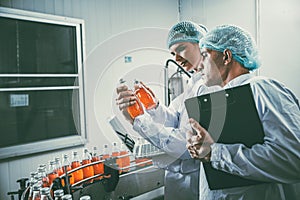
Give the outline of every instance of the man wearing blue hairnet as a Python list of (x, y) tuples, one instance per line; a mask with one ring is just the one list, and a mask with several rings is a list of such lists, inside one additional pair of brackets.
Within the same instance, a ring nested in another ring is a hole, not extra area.
[[(256, 108), (263, 127), (264, 134), (263, 143), (255, 144), (250, 148), (241, 143), (229, 144), (219, 143), (213, 140), (209, 132), (200, 125), (197, 121), (190, 119), (191, 126), (197, 134), (196, 136), (190, 130), (188, 133), (188, 142), (187, 146), (192, 157), (202, 160), (200, 172), (200, 200), (215, 199), (258, 200), (262, 199), (266, 200), (290, 200), (299, 199), (300, 191), (300, 118), (299, 101), (293, 93), (281, 83), (273, 79), (258, 76), (254, 76), (251, 72), (260, 66), (257, 49), (252, 38), (249, 33), (236, 26), (230, 25), (223, 25), (217, 27), (206, 34), (200, 43), (202, 58), (201, 64), (205, 79), (205, 84), (209, 86), (218, 85), (225, 89), (234, 87), (250, 83), (251, 88), (255, 103)], [(205, 175), (204, 162), (206, 162), (215, 169), (251, 180), (258, 181), (261, 183), (248, 186), (221, 189), (210, 189)], [(243, 117), (247, 118), (247, 113), (245, 113)]]
[[(188, 83), (186, 91), (171, 102), (169, 107), (160, 104), (154, 109), (146, 111), (144, 115), (136, 117), (134, 120), (129, 119), (133, 125), (134, 130), (136, 131), (150, 142), (165, 152), (167, 154), (158, 158), (153, 158), (154, 163), (160, 167), (165, 169), (165, 194), (164, 199), (169, 200), (182, 199), (195, 200), (199, 198), (199, 177), (200, 161), (191, 158), (186, 148), (185, 127), (188, 123), (188, 119), (184, 105), (184, 100), (189, 97), (196, 95), (200, 85), (202, 85), (201, 73), (198, 68), (201, 58), (199, 46), (199, 41), (205, 33), (207, 29), (189, 21), (184, 21), (176, 24), (170, 29), (167, 41), (167, 45), (176, 62), (188, 71), (194, 71), (194, 72)], [(128, 91), (128, 88), (117, 87), (118, 94), (117, 103), (126, 117), (126, 108), (134, 103), (135, 98), (132, 91)]]

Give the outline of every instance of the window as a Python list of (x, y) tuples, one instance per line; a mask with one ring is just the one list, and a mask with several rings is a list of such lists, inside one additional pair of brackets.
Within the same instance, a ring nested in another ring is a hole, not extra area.
[(84, 50), (83, 46), (84, 32), (83, 33), (84, 25), (83, 20), (5, 8), (0, 8), (0, 87), (0, 159), (8, 158), (12, 156), (17, 156), (84, 144), (86, 139), (83, 85), (83, 70)]

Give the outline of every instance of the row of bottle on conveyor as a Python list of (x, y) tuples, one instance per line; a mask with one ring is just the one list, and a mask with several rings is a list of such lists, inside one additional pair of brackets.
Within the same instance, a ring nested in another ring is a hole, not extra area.
[[(97, 147), (93, 148), (92, 153), (86, 148), (83, 149), (82, 156), (77, 151), (73, 151), (71, 157), (67, 154), (62, 154), (62, 161), (59, 157), (55, 157), (53, 160), (49, 160), (48, 168), (46, 164), (40, 164), (38, 167), (36, 172), (31, 172), (29, 182), (29, 191), (28, 200), (35, 200), (39, 199), (36, 195), (42, 195), (48, 188), (50, 192), (53, 192), (51, 186), (53, 182), (56, 178), (61, 177), (65, 174), (65, 168), (68, 172), (70, 171), (68, 180), (70, 185), (77, 185), (83, 183), (91, 183), (98, 180), (102, 179), (105, 173), (104, 169), (105, 160), (112, 158), (115, 158), (115, 163), (118, 168), (120, 174), (128, 172), (130, 170), (131, 164), (133, 161), (132, 157), (125, 146), (122, 143), (119, 148), (115, 141), (110, 149), (108, 145), (109, 144), (105, 144), (102, 151), (99, 151)], [(148, 165), (152, 164), (148, 158), (134, 158), (134, 163), (142, 167)], [(64, 180), (66, 179), (62, 179), (62, 186), (65, 186)], [(54, 196), (56, 191), (55, 190), (52, 196)], [(85, 167), (83, 166), (88, 165)], [(96, 178), (89, 178), (94, 177)]]
[[(45, 187), (43, 188), (39, 187), (36, 185), (34, 185), (34, 187), (33, 196), (28, 198), (28, 199), (35, 200), (73, 200), (73, 198), (71, 194), (64, 194), (64, 190), (63, 189), (59, 189), (54, 191), (54, 198), (52, 197), (51, 192), (49, 187)], [(79, 200), (91, 200), (91, 197), (88, 195), (83, 195), (85, 196), (81, 196)]]

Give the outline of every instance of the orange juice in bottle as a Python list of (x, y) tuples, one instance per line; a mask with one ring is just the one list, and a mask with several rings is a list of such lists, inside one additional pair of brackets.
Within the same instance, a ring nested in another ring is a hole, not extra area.
[(122, 156), (121, 159), (121, 164), (123, 168), (126, 168), (122, 170), (122, 172), (128, 172), (129, 170), (130, 169), (126, 167), (129, 167), (130, 165), (130, 158), (127, 150), (124, 144), (122, 142), (121, 145), (120, 156)]
[[(74, 150), (73, 155), (71, 166), (72, 169), (75, 169), (81, 166), (81, 164), (79, 158), (79, 157), (76, 151), (75, 152)], [(75, 171), (71, 174), (74, 175), (74, 183), (78, 182), (79, 181), (83, 180), (83, 173), (82, 169), (80, 169)]]
[[(139, 155), (140, 153), (139, 158), (138, 156), (135, 160), (135, 163), (139, 165), (137, 166), (143, 167), (149, 164), (147, 163), (149, 162), (145, 162), (150, 160), (150, 159), (144, 156), (146, 156), (146, 152), (147, 148), (146, 150), (145, 140), (142, 138), (138, 138), (137, 143), (136, 145), (138, 146), (140, 150)], [(139, 164), (142, 163), (144, 164)], [(143, 163), (144, 162), (146, 163)]]
[(52, 186), (50, 185), (52, 184), (54, 179), (58, 177), (58, 174), (55, 168), (55, 161), (50, 161), (49, 164), (49, 169), (47, 174), (48, 180), (48, 186)]
[(34, 185), (33, 186), (33, 193), (32, 200), (41, 200), (40, 188), (41, 189), (42, 188), (40, 184), (36, 184)]
[(108, 150), (108, 145), (106, 144), (105, 143), (103, 147), (102, 158), (103, 160), (107, 159), (110, 157), (109, 148)]
[[(83, 177), (84, 179), (88, 178), (92, 176), (94, 176), (94, 170), (93, 166), (89, 166), (82, 168), (83, 172)], [(91, 156), (88, 150), (88, 149), (85, 148), (83, 151), (83, 154), (82, 165), (90, 164), (92, 162), (91, 160)], [(88, 182), (92, 183), (92, 179)]]
[(116, 157), (116, 164), (117, 164), (119, 168), (119, 172), (121, 175), (122, 169), (121, 171), (122, 166), (122, 162), (121, 158), (117, 158), (120, 156), (120, 151), (118, 147), (117, 148), (117, 143), (115, 142), (113, 142), (112, 151), (112, 157)]
[[(144, 111), (141, 103), (138, 98), (135, 100), (135, 104), (131, 105), (127, 107), (127, 111), (131, 118), (133, 119), (138, 116), (145, 113), (144, 112)], [(120, 79), (120, 84), (124, 84), (125, 86), (126, 81), (124, 79)]]
[(59, 157), (55, 157), (55, 169), (58, 175), (60, 176), (64, 173), (62, 167), (60, 160), (60, 158)]
[(39, 166), (38, 169), (38, 179), (39, 179), (38, 181), (41, 186), (42, 184), (42, 187), (48, 187), (49, 185), (49, 180), (46, 174), (46, 165), (42, 165), (44, 166)]
[[(68, 155), (66, 154), (63, 155), (63, 160), (62, 164), (63, 174), (65, 174), (65, 170), (66, 168), (67, 172), (71, 170), (72, 170), (71, 164), (68, 158)], [(70, 173), (72, 174), (68, 174), (69, 178), (69, 182), (71, 185), (74, 184), (74, 173)], [(64, 185), (64, 180), (63, 182), (63, 187)]]
[(147, 110), (150, 109), (154, 108), (156, 107), (156, 103), (155, 98), (153, 92), (149, 89), (142, 83), (139, 81), (135, 80), (134, 85), (135, 90), (135, 94)]
[[(94, 174), (96, 175), (101, 174), (103, 174), (104, 170), (104, 167), (102, 161), (101, 163), (95, 164), (93, 166), (94, 170)], [(96, 162), (101, 160), (100, 154), (99, 153), (97, 147), (93, 147), (92, 160), (92, 162)], [(101, 176), (98, 177), (93, 179), (95, 180), (99, 180), (103, 177)]]
[(133, 119), (138, 116), (144, 114), (144, 113), (141, 103), (140, 104), (139, 100), (136, 100), (135, 104), (130, 106), (129, 106), (127, 110), (132, 119)]

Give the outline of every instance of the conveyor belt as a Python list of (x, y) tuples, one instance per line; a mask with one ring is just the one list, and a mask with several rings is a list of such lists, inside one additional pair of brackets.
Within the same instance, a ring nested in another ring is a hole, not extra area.
[(162, 199), (164, 182), (164, 170), (155, 168), (154, 166), (149, 166), (144, 168), (143, 168), (129, 172), (125, 174), (120, 175), (118, 183), (114, 191), (108, 192), (105, 188), (105, 182), (101, 181), (90, 184), (77, 191), (73, 193), (73, 199), (78, 200), (81, 196), (86, 195), (90, 195), (93, 200), (110, 200), (108, 199), (116, 200), (129, 199), (133, 198), (137, 200), (142, 198), (144, 195), (144, 197), (149, 193), (148, 197), (152, 199)]

